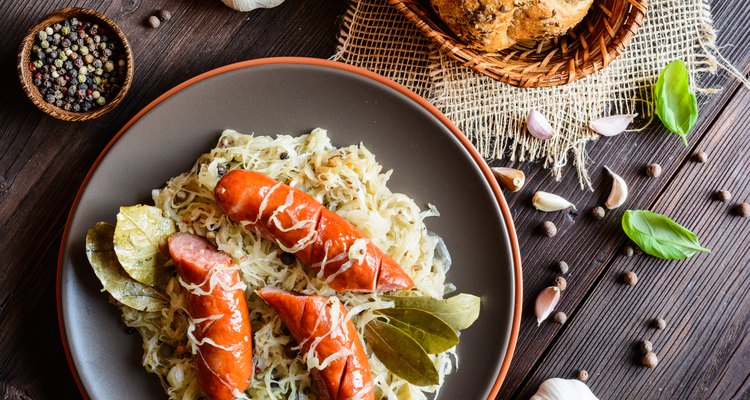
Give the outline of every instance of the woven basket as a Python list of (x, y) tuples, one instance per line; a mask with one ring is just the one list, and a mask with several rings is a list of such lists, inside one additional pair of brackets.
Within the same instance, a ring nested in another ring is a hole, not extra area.
[(562, 36), (538, 42), (522, 42), (496, 53), (484, 53), (466, 46), (440, 21), (427, 0), (387, 0), (390, 4), (402, 13), (444, 53), (476, 71), (499, 81), (520, 87), (538, 87), (564, 85), (604, 68), (623, 52), (625, 48), (642, 24), (648, 5), (647, 0), (596, 0), (582, 22)]

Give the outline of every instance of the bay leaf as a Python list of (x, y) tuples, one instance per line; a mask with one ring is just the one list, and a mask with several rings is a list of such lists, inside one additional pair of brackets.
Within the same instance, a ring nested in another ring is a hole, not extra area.
[(378, 358), (390, 371), (414, 385), (419, 386), (435, 385), (439, 383), (438, 371), (425, 351), (414, 339), (400, 329), (376, 319), (366, 323), (364, 335), (365, 340)]
[(418, 342), (428, 354), (437, 354), (445, 351), (457, 345), (459, 341), (459, 337), (453, 327), (434, 315), (426, 311), (413, 308), (390, 308), (378, 310), (378, 313), (389, 318), (388, 323), (402, 330)]
[(480, 310), (480, 297), (462, 293), (447, 299), (437, 299), (425, 296), (385, 296), (386, 300), (393, 301), (397, 307), (406, 308), (412, 308), (426, 311), (436, 316), (457, 330), (465, 329), (472, 325), (474, 321), (478, 318)]
[(121, 266), (114, 251), (113, 239), (115, 230), (113, 225), (103, 222), (98, 222), (95, 226), (89, 229), (86, 236), (86, 253), (93, 270), (103, 286), (103, 291), (107, 291), (114, 299), (127, 306), (140, 311), (156, 311), (166, 306), (166, 300), (156, 289), (138, 282), (129, 276)]
[(117, 217), (117, 222), (114, 233), (114, 250), (121, 265), (130, 276), (137, 281), (150, 286), (160, 285), (165, 282), (169, 275), (164, 266), (170, 258), (163, 253), (168, 237), (176, 231), (172, 220), (163, 216), (162, 210), (156, 207), (144, 205), (136, 205), (127, 207), (121, 207)]

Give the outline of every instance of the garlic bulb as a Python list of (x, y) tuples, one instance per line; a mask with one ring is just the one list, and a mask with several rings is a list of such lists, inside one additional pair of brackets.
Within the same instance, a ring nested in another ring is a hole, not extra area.
[(627, 199), (628, 195), (628, 188), (626, 183), (623, 178), (613, 172), (612, 170), (605, 166), (605, 170), (612, 176), (613, 180), (611, 191), (609, 196), (605, 203), (606, 209), (613, 209), (619, 207), (624, 204)]
[(563, 197), (550, 193), (542, 191), (537, 191), (532, 198), (532, 205), (538, 210), (546, 212), (550, 212), (564, 210), (570, 208), (576, 209), (575, 205), (571, 203)]
[(260, 8), (272, 8), (277, 6), (284, 2), (284, 0), (222, 0), (223, 3), (229, 7), (235, 10), (245, 12), (254, 10)]
[(586, 384), (578, 380), (574, 379), (551, 378), (543, 382), (536, 393), (530, 400), (599, 400), (591, 391)]

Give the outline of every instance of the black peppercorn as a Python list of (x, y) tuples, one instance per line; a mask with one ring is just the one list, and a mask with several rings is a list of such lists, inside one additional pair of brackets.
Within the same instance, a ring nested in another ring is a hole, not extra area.
[(698, 151), (694, 153), (692, 157), (693, 161), (697, 162), (698, 163), (703, 163), (707, 162), (707, 154), (702, 151)]
[(152, 15), (152, 16), (149, 17), (147, 21), (150, 27), (153, 28), (157, 28), (160, 26), (161, 22), (157, 16)]
[(554, 223), (550, 221), (544, 221), (540, 228), (542, 234), (548, 237), (554, 237), (557, 233), (557, 229)]
[(280, 256), (280, 258), (281, 262), (285, 265), (292, 265), (295, 261), (296, 257), (292, 254), (287, 252), (283, 252)]
[(750, 217), (750, 204), (744, 202), (736, 206), (736, 210), (735, 210), (737, 215), (744, 218)]
[(158, 17), (161, 21), (166, 22), (172, 19), (172, 14), (169, 10), (163, 9), (158, 11)]
[[(32, 61), (29, 65), (30, 70), (35, 73), (32, 82), (38, 89), (44, 100), (64, 110), (74, 112), (89, 111), (106, 104), (108, 99), (113, 98), (120, 86), (117, 77), (124, 73), (125, 59), (122, 54), (110, 51), (102, 58), (98, 51), (101, 48), (116, 48), (115, 43), (109, 42), (109, 36), (97, 36), (105, 31), (96, 24), (92, 24), (72, 18), (47, 27), (37, 33), (32, 50)], [(95, 88), (93, 79), (105, 64), (115, 65), (115, 61), (122, 71), (117, 71), (109, 81), (106, 88)], [(93, 94), (94, 89), (99, 92), (95, 100)], [(79, 83), (86, 85), (82, 87), (71, 86)]]
[(627, 271), (623, 276), (623, 282), (628, 285), (632, 287), (636, 285), (638, 281), (638, 277), (637, 276), (634, 272), (630, 271)]
[(581, 369), (583, 370), (579, 370), (577, 374), (577, 379), (583, 382), (587, 381), (589, 378), (589, 373), (585, 370)]
[(666, 321), (662, 318), (656, 318), (652, 323), (654, 328), (658, 330), (662, 330), (666, 328)]
[(642, 358), (642, 364), (648, 368), (655, 368), (658, 364), (658, 359), (655, 353), (653, 352), (647, 352)]
[(555, 322), (561, 325), (563, 325), (567, 320), (567, 315), (563, 312), (557, 312), (554, 316), (553, 318)]

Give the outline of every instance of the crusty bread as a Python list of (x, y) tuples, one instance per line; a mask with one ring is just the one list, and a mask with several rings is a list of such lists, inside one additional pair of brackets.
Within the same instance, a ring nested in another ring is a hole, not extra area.
[(588, 11), (593, 0), (431, 0), (433, 8), (446, 25), (457, 35), (459, 40), (471, 47), (488, 52), (495, 52), (511, 46), (519, 41), (530, 40), (537, 40), (561, 35), (581, 21)]

